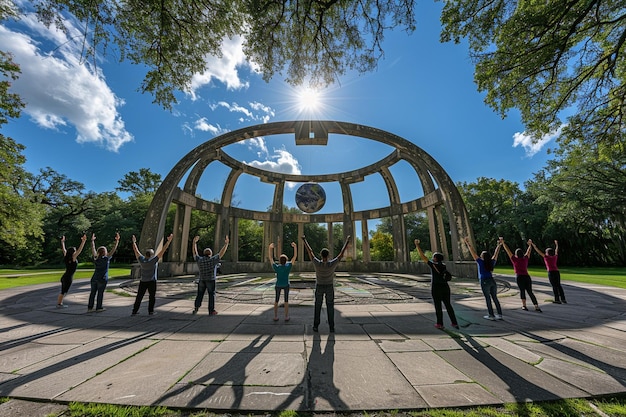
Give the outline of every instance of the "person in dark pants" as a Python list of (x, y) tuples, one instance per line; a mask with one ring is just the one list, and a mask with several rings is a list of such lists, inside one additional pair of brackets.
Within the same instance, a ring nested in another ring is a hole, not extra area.
[(81, 242), (78, 248), (72, 247), (66, 249), (65, 244), (65, 236), (62, 236), (61, 241), (61, 246), (64, 257), (64, 262), (66, 269), (61, 278), (61, 291), (57, 300), (57, 308), (64, 308), (68, 305), (63, 304), (63, 300), (72, 285), (74, 275), (78, 264), (77, 259), (84, 247), (87, 237), (85, 233), (81, 238)]
[(313, 264), (316, 273), (315, 302), (313, 331), (317, 332), (319, 328), (322, 303), (325, 296), (326, 302), (327, 313), (329, 328), (331, 333), (335, 332), (334, 313), (334, 287), (335, 271), (339, 263), (342, 258), (349, 243), (351, 236), (348, 236), (338, 256), (329, 261), (329, 249), (323, 248), (320, 252), (321, 259), (316, 258), (305, 236), (302, 237), (305, 247)]
[(95, 267), (91, 280), (91, 290), (88, 302), (88, 312), (92, 312), (94, 307), (94, 300), (96, 303), (96, 312), (101, 312), (105, 311), (103, 304), (103, 298), (104, 292), (108, 283), (108, 273), (110, 262), (118, 246), (120, 238), (119, 232), (115, 234), (115, 243), (113, 248), (110, 253), (105, 246), (100, 246), (96, 251), (95, 243), (96, 237), (93, 233), (91, 244)]
[(140, 305), (147, 289), (149, 296), (148, 314), (153, 316), (156, 298), (157, 280), (158, 262), (162, 259), (172, 240), (174, 234), (170, 234), (167, 238), (165, 243), (160, 251), (156, 256), (153, 249), (146, 250), (146, 256), (142, 255), (137, 246), (136, 241), (136, 237), (132, 235), (132, 245), (136, 258), (140, 265), (140, 280), (136, 297), (132, 312), (132, 315), (136, 315), (139, 311)]
[(554, 303), (559, 304), (567, 304), (561, 282), (560, 272), (557, 267), (558, 253), (558, 241), (554, 239), (555, 249), (548, 248), (543, 252), (530, 240), (529, 240), (536, 251), (543, 258), (548, 274), (549, 281), (553, 289), (554, 299)]
[(197, 243), (201, 237), (195, 236), (193, 240), (193, 245), (192, 250), (194, 259), (198, 262), (199, 276), (197, 296), (195, 300), (193, 314), (197, 313), (201, 305), (205, 292), (208, 292), (209, 297), (208, 306), (209, 315), (214, 315), (219, 314), (215, 309), (216, 277), (217, 269), (221, 259), (224, 255), (229, 245), (229, 237), (225, 236), (225, 244), (217, 255), (213, 255), (212, 249), (206, 247), (203, 251), (203, 256), (198, 255)]
[[(502, 320), (502, 310), (497, 295), (497, 284), (493, 276), (493, 271), (501, 246), (501, 242), (498, 242), (493, 256), (490, 256), (488, 251), (482, 251), (479, 257), (471, 245), (470, 240), (467, 236), (464, 240), (472, 256), (477, 263), (478, 269), (479, 280), (486, 303), (488, 311), (488, 315), (484, 316), (485, 319), (492, 320)], [(492, 300), (496, 307), (496, 312), (494, 315)]]
[(437, 252), (433, 253), (433, 257), (432, 261), (427, 258), (419, 245), (420, 240), (415, 238), (414, 242), (417, 250), (422, 260), (427, 263), (431, 270), (431, 294), (435, 306), (436, 318), (436, 322), (435, 327), (439, 329), (444, 329), (442, 302), (445, 306), (452, 326), (457, 329), (459, 328), (453, 307), (450, 300), (451, 296), (451, 292), (446, 276), (446, 266), (443, 262), (443, 254)]
[(528, 311), (526, 299), (526, 292), (527, 292), (537, 312), (542, 312), (538, 304), (537, 299), (532, 290), (532, 280), (528, 272), (528, 267), (529, 257), (532, 249), (531, 240), (528, 240), (528, 248), (524, 254), (521, 248), (517, 248), (514, 255), (505, 242), (503, 238), (499, 238), (512, 263), (516, 277), (516, 281), (520, 291), (520, 296), (522, 303), (522, 309)]
[(275, 245), (271, 242), (268, 248), (268, 258), (276, 275), (275, 291), (274, 314), (273, 321), (278, 321), (278, 306), (281, 292), (284, 292), (284, 307), (285, 321), (289, 321), (289, 289), (290, 291), (289, 275), (292, 267), (295, 262), (297, 255), (297, 246), (295, 242), (292, 242), (291, 245), (294, 251), (292, 259), (289, 262), (287, 255), (281, 254), (278, 262), (275, 262), (273, 254)]

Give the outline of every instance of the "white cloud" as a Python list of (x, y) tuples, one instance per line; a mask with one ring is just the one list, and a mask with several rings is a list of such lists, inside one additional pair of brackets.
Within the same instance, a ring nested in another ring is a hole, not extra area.
[[(244, 161), (248, 165), (269, 171), (287, 174), (300, 175), (301, 173), (301, 168), (296, 158), (291, 153), (284, 149), (275, 149), (273, 155), (269, 155), (265, 160), (257, 160), (248, 162)], [(296, 183), (287, 183), (287, 187), (291, 188), (295, 187)]]
[(233, 113), (239, 113), (246, 117), (239, 117), (239, 122), (243, 123), (247, 120), (252, 121), (259, 121), (266, 123), (275, 115), (275, 111), (270, 107), (258, 102), (250, 102), (248, 108), (237, 103), (236, 102), (230, 103), (224, 101), (220, 101), (209, 106), (211, 110), (216, 111), (221, 108)]
[(215, 137), (224, 133), (228, 132), (228, 130), (221, 127), (219, 124), (215, 125), (210, 124), (205, 117), (203, 117), (195, 121), (194, 125), (194, 129), (206, 132), (211, 132)]
[(237, 69), (240, 66), (249, 65), (243, 52), (243, 37), (237, 36), (230, 39), (225, 39), (222, 43), (222, 57), (206, 56), (206, 69), (203, 73), (193, 75), (189, 93), (193, 100), (197, 99), (197, 90), (204, 86), (209, 85), (213, 79), (222, 82), (230, 90), (240, 89), (249, 87), (249, 83), (242, 81), (239, 77)]
[(513, 136), (513, 147), (522, 146), (525, 150), (527, 156), (532, 156), (542, 150), (545, 145), (554, 139), (559, 136), (562, 130), (563, 126), (561, 126), (555, 131), (545, 135), (538, 139), (530, 135), (526, 134), (526, 132), (516, 132)]
[[(80, 143), (97, 143), (112, 151), (118, 151), (123, 144), (134, 139), (127, 129), (117, 109), (125, 103), (113, 93), (102, 76), (98, 72), (91, 69), (83, 62), (77, 45), (66, 38), (64, 33), (53, 28), (49, 29), (38, 23), (32, 15), (27, 15), (22, 22), (30, 31), (35, 33), (39, 40), (38, 42), (26, 34), (13, 31), (4, 26), (0, 26), (0, 49), (11, 52), (16, 63), (20, 65), (22, 73), (12, 86), (12, 91), (20, 95), (26, 104), (24, 111), (42, 128), (55, 129), (70, 125), (74, 126), (77, 133), (76, 140)], [(44, 42), (51, 42), (55, 49), (55, 53), (44, 53), (41, 48)], [(70, 23), (66, 22), (71, 32), (79, 33)], [(79, 35), (73, 39), (81, 39)]]

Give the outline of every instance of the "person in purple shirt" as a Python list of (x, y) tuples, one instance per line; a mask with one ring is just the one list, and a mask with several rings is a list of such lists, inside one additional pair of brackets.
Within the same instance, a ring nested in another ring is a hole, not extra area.
[(526, 291), (535, 307), (535, 311), (542, 312), (538, 304), (537, 299), (532, 290), (532, 280), (528, 272), (528, 266), (529, 258), (532, 248), (532, 241), (528, 239), (528, 247), (525, 254), (520, 247), (516, 249), (514, 255), (513, 253), (504, 241), (504, 238), (499, 238), (512, 263), (516, 277), (516, 281), (520, 291), (520, 296), (522, 303), (522, 309), (528, 311), (526, 299)]
[(532, 246), (543, 259), (548, 273), (548, 279), (553, 289), (554, 299), (554, 303), (559, 304), (566, 304), (567, 302), (565, 298), (564, 291), (561, 282), (560, 272), (557, 266), (558, 254), (558, 241), (554, 239), (555, 248), (546, 248), (545, 253), (543, 252), (531, 241)]
[[(488, 315), (484, 316), (485, 319), (492, 320), (502, 320), (502, 310), (497, 295), (497, 283), (496, 283), (492, 273), (501, 247), (501, 242), (498, 243), (493, 256), (490, 256), (488, 251), (482, 251), (479, 257), (472, 246), (468, 237), (467, 236), (464, 240), (472, 256), (477, 263), (478, 269), (479, 279), (482, 291), (485, 298), (488, 311)], [(494, 305), (495, 303), (497, 313), (495, 315), (492, 304), (492, 300)]]

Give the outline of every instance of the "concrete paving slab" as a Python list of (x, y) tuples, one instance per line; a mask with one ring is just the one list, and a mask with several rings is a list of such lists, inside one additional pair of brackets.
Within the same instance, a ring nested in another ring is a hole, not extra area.
[(62, 401), (74, 401), (137, 405), (154, 404), (164, 393), (173, 386), (191, 369), (216, 347), (218, 343), (190, 341), (183, 346), (178, 342), (165, 340), (148, 346), (143, 350), (126, 360), (115, 365), (96, 375), (87, 382), (76, 386), (56, 398)]
[[(305, 344), (304, 340), (298, 341), (278, 341), (270, 335), (259, 336), (255, 341), (255, 344), (251, 345), (249, 340), (231, 340), (229, 339), (219, 343), (214, 352), (230, 353), (245, 352), (256, 352), (261, 344), (263, 347), (263, 353), (289, 353), (304, 354), (305, 350)], [(265, 343), (268, 339), (270, 343)]]
[(103, 339), (77, 348), (20, 370), (20, 377), (0, 385), (0, 395), (28, 398), (44, 398), (55, 399), (65, 392), (87, 381), (99, 373), (133, 355), (153, 343), (155, 342), (142, 337), (138, 337), (132, 340)]
[(532, 364), (536, 364), (541, 361), (542, 357), (523, 347), (507, 340), (503, 338), (497, 338), (489, 337), (487, 338), (481, 338), (480, 340), (485, 343), (507, 354), (517, 358), (527, 363)]
[(474, 407), (500, 404), (501, 400), (490, 393), (477, 383), (458, 383), (458, 384), (424, 385), (416, 387), (417, 391), (423, 399), (427, 402), (428, 406), (433, 408), (450, 407)]
[(471, 379), (446, 362), (436, 353), (432, 352), (412, 352), (388, 353), (388, 356), (394, 364), (413, 386), (433, 385), (444, 384), (451, 384), (461, 382), (473, 382)]
[(386, 355), (380, 350), (375, 342), (347, 341), (336, 341), (330, 338), (325, 342), (315, 337), (309, 350), (308, 361), (309, 388), (314, 411), (339, 411), (369, 409), (379, 410), (384, 409), (423, 408), (426, 404)]
[(502, 402), (524, 402), (530, 400), (540, 401), (581, 397), (588, 395), (586, 392), (566, 383), (535, 367), (503, 353), (496, 349), (488, 347), (484, 349), (476, 347), (475, 351), (468, 349), (438, 352), (446, 361), (465, 374), (482, 385)]
[(0, 416), (16, 416), (39, 417), (61, 416), (68, 408), (66, 405), (46, 402), (34, 402), (17, 399), (12, 399), (4, 403), (0, 404)]
[(420, 352), (431, 351), (433, 348), (421, 340), (411, 339), (403, 339), (401, 340), (382, 340), (378, 343), (379, 347), (382, 351), (387, 353), (396, 352)]
[(371, 323), (367, 324), (363, 324), (363, 328), (370, 338), (376, 340), (405, 340), (405, 337), (397, 332), (386, 324), (382, 323)]
[(612, 376), (594, 369), (550, 358), (545, 358), (537, 367), (555, 376), (561, 375), (565, 372), (568, 376), (567, 382), (591, 395), (603, 395), (616, 392), (623, 392), (626, 388), (626, 381), (622, 380), (617, 380)]
[(42, 346), (41, 344), (32, 342), (22, 344), (18, 344), (8, 349), (3, 349), (0, 358), (0, 372), (10, 373), (18, 371), (23, 368), (76, 348), (80, 346), (79, 344), (55, 345)]

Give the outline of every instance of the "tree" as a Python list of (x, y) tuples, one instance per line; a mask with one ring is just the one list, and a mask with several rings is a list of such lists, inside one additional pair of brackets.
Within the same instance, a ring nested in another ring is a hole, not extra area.
[(471, 55), (476, 64), (475, 79), (479, 90), (487, 93), (485, 101), (504, 117), (510, 109), (517, 108), (526, 127), (526, 133), (537, 139), (550, 132), (556, 132), (565, 122), (566, 126), (562, 131), (563, 143), (583, 137), (587, 143), (601, 142), (616, 143), (624, 141), (626, 96), (626, 4), (612, 0), (568, 1), (461, 0), (445, 2), (441, 18), (443, 26), (441, 40), (458, 42), (467, 37)]
[(626, 265), (626, 195), (626, 150), (620, 146), (589, 146), (582, 141), (556, 152), (556, 158), (548, 162), (546, 168), (535, 175), (535, 180), (531, 186), (538, 202), (548, 204), (551, 208), (549, 219), (551, 223), (560, 225), (560, 232), (569, 231), (566, 236), (555, 237), (545, 236), (548, 243), (556, 237), (569, 247), (569, 251), (561, 251), (566, 254), (569, 263)]
[(379, 231), (372, 231), (370, 240), (371, 250), (371, 257), (372, 261), (394, 261), (394, 256), (393, 239), (391, 234)]
[(160, 185), (162, 181), (160, 174), (151, 172), (149, 168), (140, 168), (138, 172), (132, 171), (124, 175), (122, 179), (118, 181), (119, 186), (115, 188), (118, 191), (131, 193), (134, 197), (144, 194), (154, 194)]
[(222, 40), (240, 35), (245, 39), (244, 52), (250, 62), (255, 62), (266, 81), (286, 70), (286, 80), (296, 86), (308, 79), (313, 84), (329, 84), (348, 69), (364, 72), (374, 69), (383, 52), (381, 46), (385, 30), (400, 27), (411, 33), (415, 28), (414, 0), (353, 1), (349, 0), (329, 1), (325, 0), (283, 1), (253, 0), (212, 1), (206, 0), (143, 0), (86, 2), (82, 0), (38, 0), (33, 2), (40, 19), (47, 25), (53, 24), (68, 32), (63, 18), (68, 12), (84, 23), (83, 43), (90, 44), (84, 53), (90, 58), (95, 57), (96, 50), (106, 50), (110, 42), (114, 43), (119, 50), (120, 59), (146, 66), (148, 70), (141, 86), (141, 91), (151, 93), (155, 102), (169, 109), (176, 102), (175, 91), (189, 91), (193, 76), (207, 70), (207, 56), (221, 56)]
[(505, 180), (497, 180), (489, 178), (479, 177), (476, 183), (462, 183), (457, 185), (465, 203), (476, 241), (477, 249), (484, 250), (495, 247), (498, 237), (502, 236), (507, 240), (518, 240), (519, 232), (518, 222), (522, 220), (516, 215), (515, 210), (521, 192), (517, 183)]

